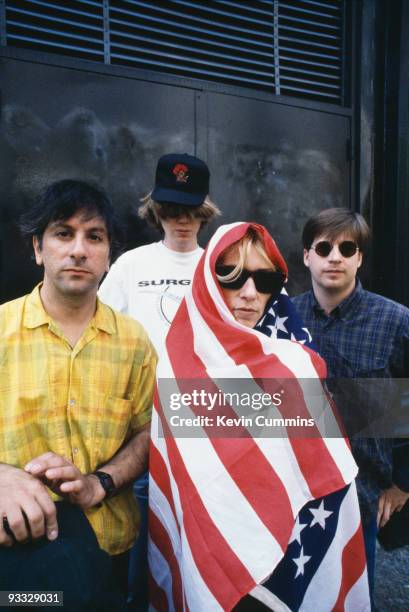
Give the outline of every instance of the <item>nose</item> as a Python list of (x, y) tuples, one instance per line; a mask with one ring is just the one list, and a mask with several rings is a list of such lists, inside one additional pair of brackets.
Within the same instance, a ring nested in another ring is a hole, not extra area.
[(178, 222), (184, 224), (185, 224), (189, 222), (189, 216), (186, 214), (184, 214), (179, 217), (178, 218)]
[(76, 234), (71, 243), (71, 247), (70, 256), (74, 259), (79, 260), (84, 260), (87, 256), (87, 246), (85, 237), (80, 234)]
[(253, 300), (257, 298), (257, 292), (255, 284), (253, 278), (249, 277), (246, 281), (242, 287), (239, 294), (241, 298), (248, 300)]
[(328, 256), (329, 261), (340, 261), (342, 256), (339, 250), (338, 245), (333, 245), (332, 249), (329, 255)]

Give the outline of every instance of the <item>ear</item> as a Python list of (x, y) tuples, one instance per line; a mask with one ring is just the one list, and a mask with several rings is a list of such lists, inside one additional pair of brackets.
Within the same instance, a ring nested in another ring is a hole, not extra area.
[(305, 249), (303, 251), (303, 257), (304, 265), (307, 267), (309, 267), (309, 250)]
[(358, 261), (357, 268), (360, 268), (363, 262), (363, 256), (361, 251), (359, 251), (358, 254)]
[(43, 264), (43, 260), (41, 250), (40, 244), (37, 236), (33, 236), (33, 245), (35, 256), (36, 263), (41, 266)]

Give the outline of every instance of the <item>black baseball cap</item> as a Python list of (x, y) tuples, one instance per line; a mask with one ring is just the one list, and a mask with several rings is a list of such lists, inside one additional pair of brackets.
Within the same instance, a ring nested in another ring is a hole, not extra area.
[(209, 192), (209, 181), (210, 175), (208, 167), (205, 162), (194, 156), (186, 154), (168, 154), (161, 157), (158, 162), (156, 171), (155, 186), (151, 196), (153, 200), (159, 203), (167, 203), (193, 207), (202, 205), (206, 196)]

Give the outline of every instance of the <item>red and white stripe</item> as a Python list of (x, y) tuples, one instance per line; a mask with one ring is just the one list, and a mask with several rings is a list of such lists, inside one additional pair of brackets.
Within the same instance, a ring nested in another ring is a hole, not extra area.
[[(238, 438), (226, 439), (212, 438), (205, 429), (201, 438), (160, 437), (159, 422), (166, 429), (166, 406), (162, 406), (159, 382), (152, 424), (152, 445), (150, 461), (150, 568), (152, 579), (152, 606), (158, 610), (229, 610), (246, 594), (270, 575), (284, 554), (298, 512), (305, 503), (339, 489), (352, 481), (356, 474), (356, 466), (345, 439), (324, 439), (318, 427), (315, 437), (301, 439), (283, 438)], [(241, 223), (221, 227), (212, 238), (197, 268), (191, 290), (179, 308), (166, 340), (166, 348), (158, 366), (158, 380), (175, 378), (175, 384), (184, 379), (218, 380), (215, 389), (222, 378), (244, 378), (256, 386), (255, 379), (287, 379), (291, 382), (298, 415), (313, 415), (316, 408), (304, 394), (301, 382), (297, 387), (297, 379), (306, 378), (320, 380), (325, 374), (325, 366), (317, 354), (298, 343), (270, 338), (235, 321), (224, 300), (216, 279), (214, 268), (217, 258), (225, 248), (243, 236), (249, 224)], [(270, 236), (266, 232), (264, 238), (267, 252), (280, 269), (286, 272), (285, 263)]]

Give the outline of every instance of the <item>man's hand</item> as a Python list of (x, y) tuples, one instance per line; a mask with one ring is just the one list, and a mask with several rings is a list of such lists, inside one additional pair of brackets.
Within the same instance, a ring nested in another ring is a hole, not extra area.
[(383, 527), (389, 520), (393, 513), (402, 509), (409, 497), (409, 493), (404, 492), (395, 485), (391, 485), (393, 486), (386, 490), (380, 495), (378, 506), (377, 523), (378, 527)]
[(56, 493), (68, 499), (70, 502), (79, 506), (83, 509), (89, 508), (101, 502), (105, 496), (105, 492), (96, 476), (92, 475), (83, 475), (75, 465), (65, 458), (52, 452), (48, 452), (40, 456), (32, 459), (25, 467), (25, 471), (40, 480)]
[(11, 546), (14, 542), (13, 537), (6, 531), (10, 530), (17, 542), (23, 542), (31, 539), (37, 539), (45, 535), (50, 540), (56, 539), (58, 535), (58, 526), (56, 516), (56, 507), (43, 483), (22, 470), (8, 465), (0, 464), (0, 545)]

